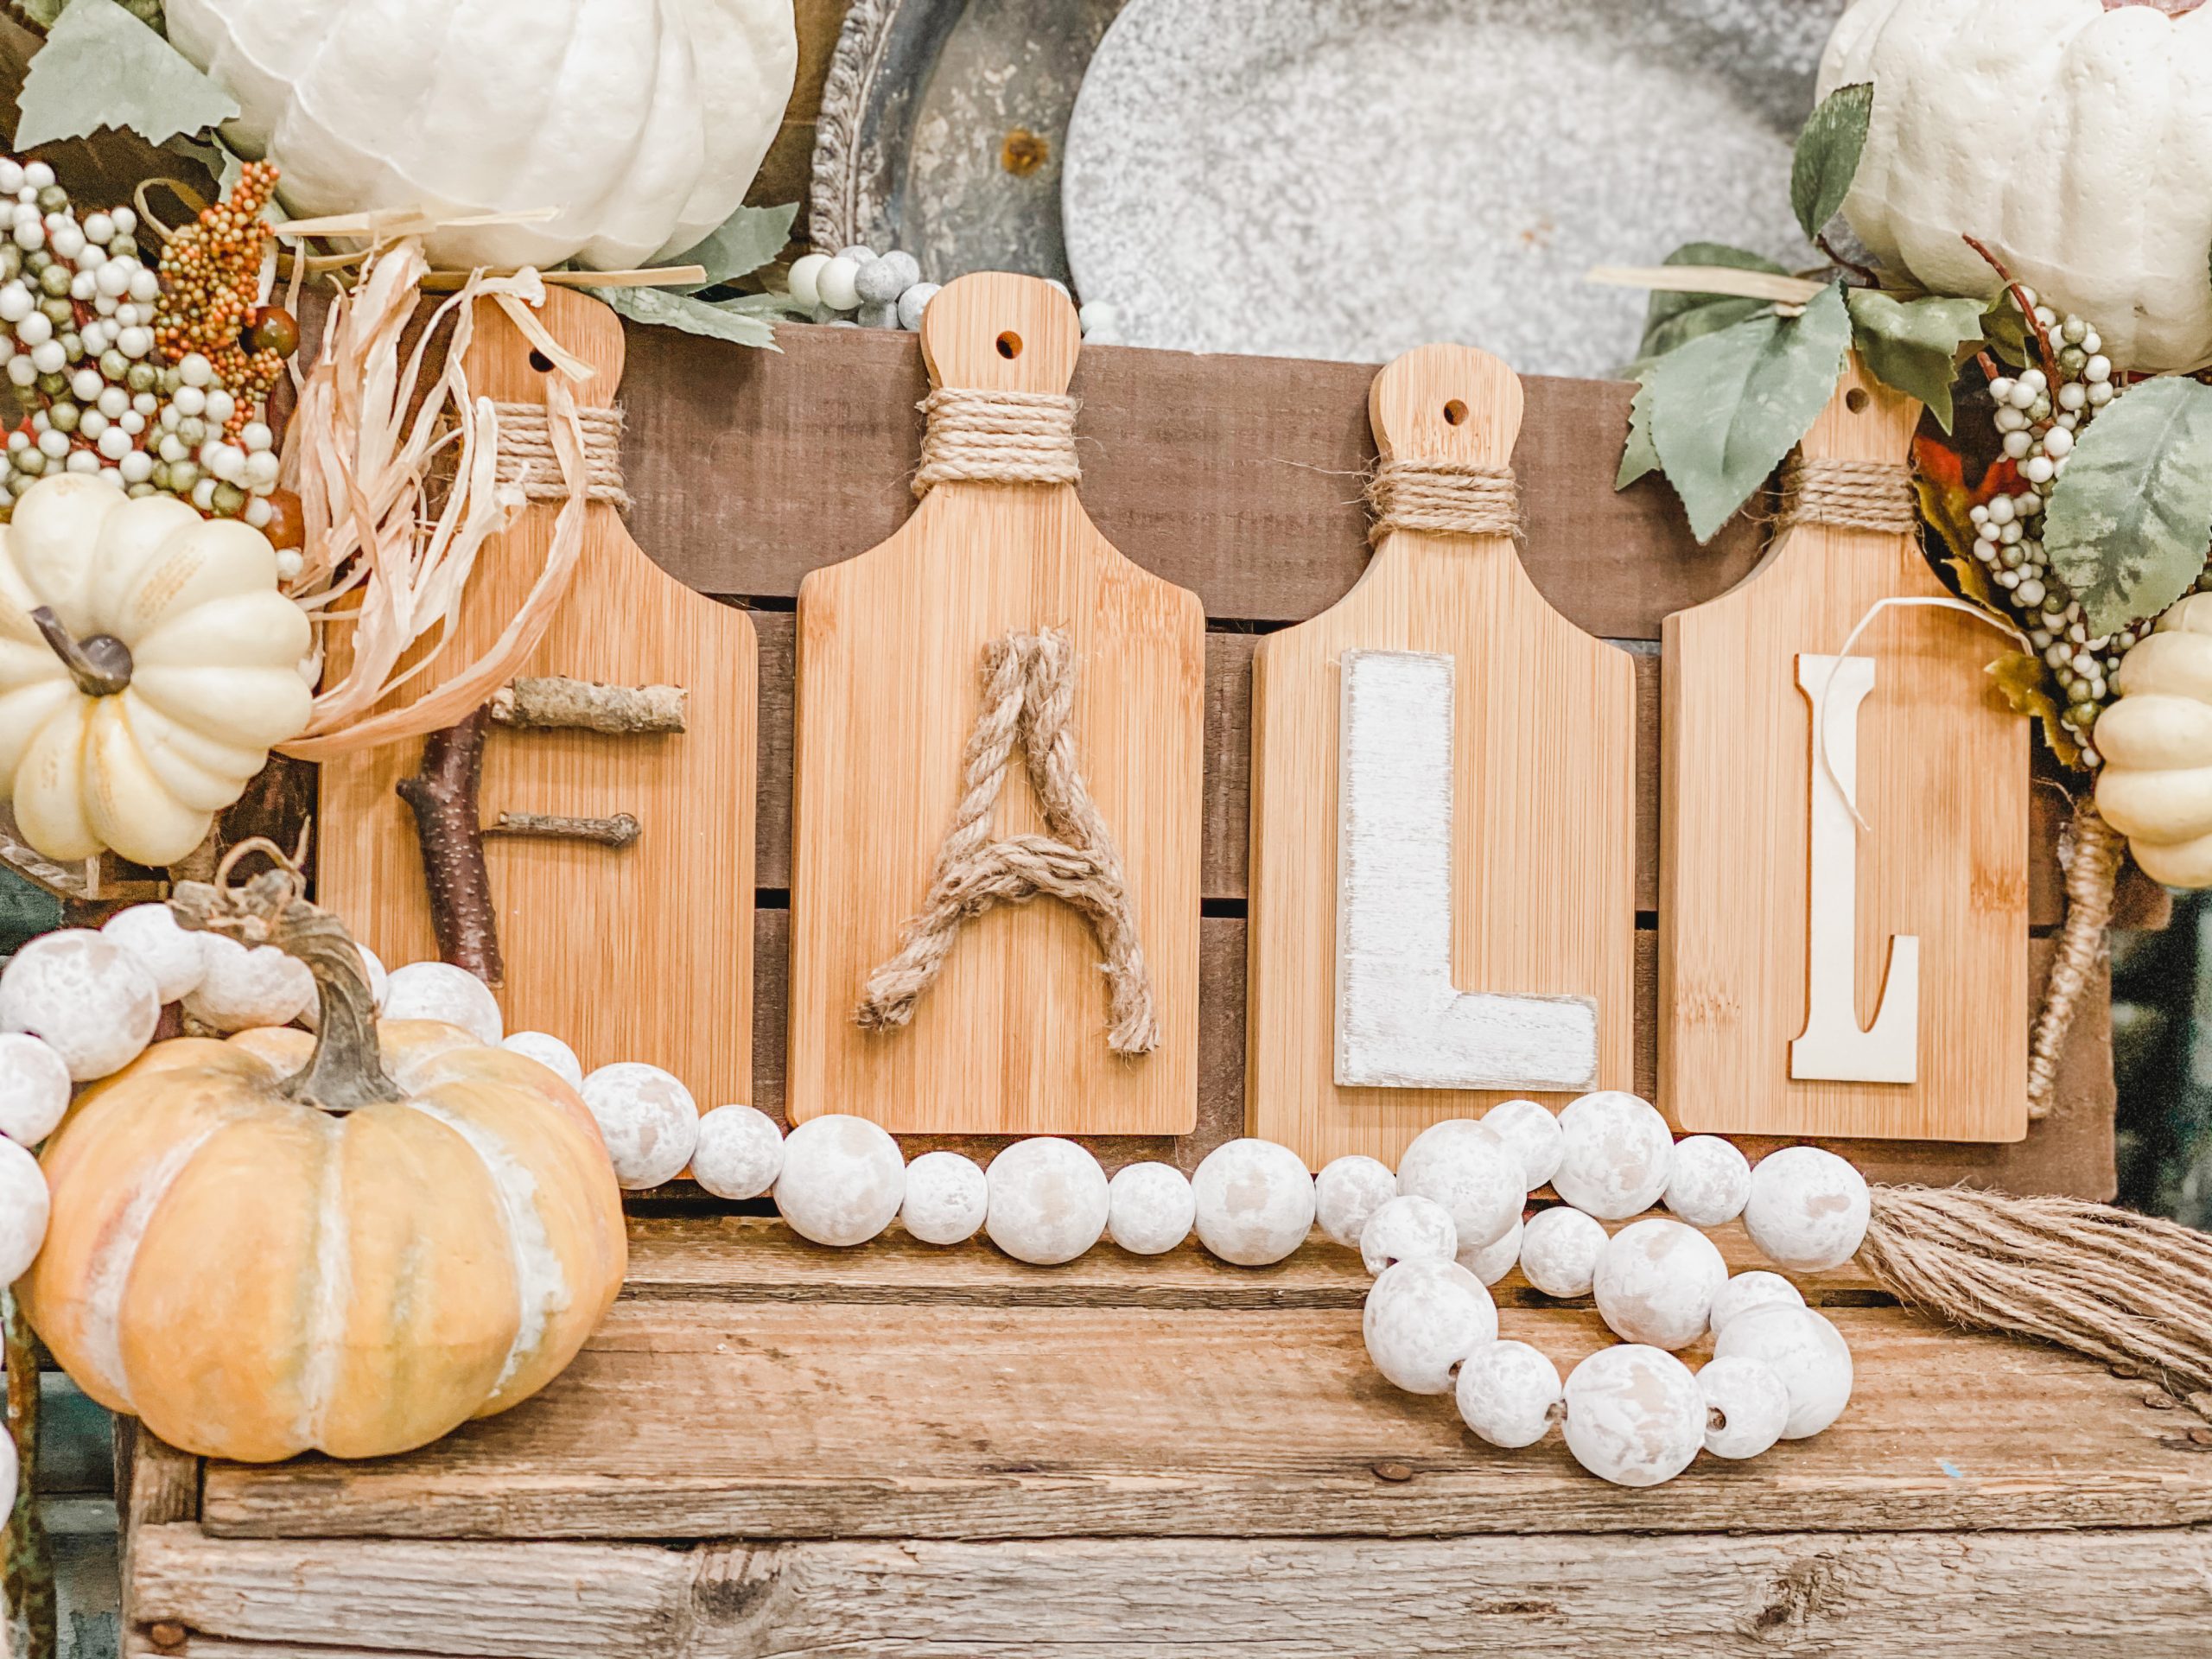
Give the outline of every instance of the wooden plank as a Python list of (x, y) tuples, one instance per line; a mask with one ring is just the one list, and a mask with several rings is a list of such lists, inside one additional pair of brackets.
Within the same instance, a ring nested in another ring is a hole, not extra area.
[[(672, 573), (709, 594), (791, 596), (807, 571), (880, 544), (909, 517), (925, 384), (918, 339), (909, 333), (780, 326), (777, 354), (647, 327), (629, 331), (625, 462), (636, 537)], [(1288, 621), (1315, 614), (1347, 592), (1367, 563), (1359, 478), (1375, 458), (1363, 410), (1372, 366), (1100, 346), (1084, 350), (1071, 391), (1083, 403), (1084, 500), (1103, 534), (1138, 564), (1199, 595), (1210, 617)], [(1546, 598), (1585, 631), (1604, 637), (1656, 639), (1663, 615), (1724, 591), (1757, 563), (1762, 533), (1741, 519), (1703, 549), (1694, 543), (1668, 486), (1654, 478), (1617, 494), (1611, 488), (1633, 388), (1624, 384), (1530, 378), (1526, 424), (1513, 459), (1527, 511), (1529, 574)]]
[[(682, 1077), (704, 1108), (750, 1096), (750, 959), (726, 942), (749, 931), (753, 857), (755, 651), (749, 616), (703, 600), (660, 573), (627, 537), (611, 505), (586, 507), (585, 539), (567, 596), (524, 671), (619, 684), (675, 683), (686, 690), (686, 730), (677, 734), (615, 736), (576, 730), (493, 731), (486, 745), (480, 802), (485, 823), (506, 812), (599, 817), (630, 813), (643, 827), (636, 844), (618, 849), (581, 841), (497, 837), (485, 845), (506, 973), (498, 995), (508, 1027), (555, 1031), (574, 1047), (587, 1069), (620, 1060), (650, 1061)], [(337, 758), (321, 766), (318, 893), (391, 966), (437, 956), (413, 818), (393, 786), (417, 768), (423, 744), (412, 739)], [(435, 684), (478, 658), (519, 607), (543, 567), (562, 503), (535, 501), (480, 556), (471, 604), (426, 681)], [(575, 392), (580, 404), (611, 403), (622, 376), (623, 338), (603, 305), (570, 291), (547, 296), (546, 326), (600, 371)], [(547, 375), (531, 365), (532, 347), (493, 305), (481, 304), (469, 361), (476, 393), (512, 403), (543, 402)], [(610, 987), (651, 987), (649, 995), (609, 995)]]
[[(1254, 664), (1247, 1033), (1247, 1120), (1252, 1133), (1292, 1147), (1315, 1169), (1346, 1153), (1395, 1159), (1427, 1124), (1528, 1093), (1564, 1102), (1587, 1089), (1630, 1086), (1634, 1050), (1636, 664), (1629, 655), (1578, 630), (1549, 606), (1529, 581), (1510, 535), (1441, 536), (1399, 529), (1386, 535), (1359, 584), (1327, 613), (1262, 639)], [(1373, 426), (1393, 461), (1503, 467), (1522, 423), (1522, 385), (1501, 362), (1465, 347), (1435, 346), (1402, 356), (1374, 378)], [(1362, 730), (1351, 687), (1395, 664), (1446, 677), (1437, 694), (1433, 766), (1404, 758), (1419, 714), (1373, 712), (1389, 730)], [(1523, 1070), (1483, 1063), (1452, 1024), (1478, 1007), (1505, 1021), (1566, 1019), (1558, 1047)], [(1434, 791), (1412, 817), (1440, 824), (1433, 883), (1381, 868), (1421, 842), (1396, 817), (1361, 827), (1392, 777)], [(1400, 758), (1357, 784), (1357, 743), (1387, 744)], [(1364, 1053), (1352, 1034), (1379, 1019), (1392, 1036)], [(1362, 949), (1363, 927), (1346, 903), (1372, 907), (1373, 950)]]
[[(1194, 596), (1134, 567), (1098, 534), (1072, 486), (951, 477), (881, 546), (810, 575), (798, 601), (786, 1110), (796, 1119), (850, 1112), (906, 1132), (1187, 1133), (1196, 1113), (1204, 620)], [(925, 907), (957, 811), (984, 785), (964, 753), (985, 713), (1009, 726), (999, 764), (971, 859), (1024, 835), (1070, 842), (1086, 815), (1098, 823), (1125, 881), (1115, 896), (1132, 917), (1155, 1033), (1133, 1053), (1113, 1050), (1099, 921), (1058, 899), (1001, 904), (959, 918), (942, 968), (896, 1029), (861, 1030), (853, 1014), (871, 974), (900, 953), (909, 921)], [(935, 382), (950, 389), (1038, 397), (1064, 394), (1080, 346), (1075, 309), (1063, 295), (1038, 279), (981, 274), (955, 281), (931, 302), (923, 327)], [(1071, 651), (1072, 691), (1028, 679), (1018, 721), (986, 703), (981, 667), (996, 644), (1048, 628)], [(1046, 770), (1073, 760), (1085, 798), (1049, 817), (1039, 797)]]
[[(1947, 1332), (1892, 1306), (1829, 1307), (1854, 1352), (1855, 1398), (1834, 1428), (1743, 1466), (1707, 1459), (1661, 1490), (1627, 1491), (1588, 1477), (1554, 1440), (1511, 1454), (1467, 1437), (1448, 1398), (1408, 1395), (1382, 1382), (1365, 1357), (1357, 1307), (1006, 1305), (924, 1297), (912, 1301), (635, 1300), (620, 1302), (573, 1366), (527, 1407), (478, 1422), (404, 1460), (208, 1465), (201, 1523), (219, 1535), (688, 1537), (1197, 1535), (1564, 1531), (1846, 1530), (2178, 1525), (2212, 1521), (2212, 1451), (2188, 1437), (2202, 1422), (2148, 1385), (2051, 1349)], [(1588, 1307), (1507, 1306), (1503, 1333), (1539, 1345), (1565, 1369), (1614, 1339)], [(843, 1271), (865, 1280), (870, 1257), (846, 1255)], [(1376, 1473), (1390, 1462), (1414, 1471), (1402, 1482)]]
[[(678, 1551), (642, 1545), (372, 1542), (226, 1544), (172, 1529), (149, 1539), (133, 1565), (149, 1603), (197, 1630), (249, 1637), (248, 1643), (194, 1637), (187, 1659), (346, 1659), (374, 1653), (565, 1659), (912, 1659), (921, 1655), (1061, 1659), (1141, 1652), (1150, 1659), (1214, 1659), (1228, 1650), (1266, 1659), (1618, 1653), (1627, 1639), (1648, 1659), (1941, 1652), (1948, 1659), (2162, 1655), (2190, 1652), (2212, 1605), (2212, 1532), (2171, 1529), (1844, 1536), (1813, 1532), (1705, 1538), (1514, 1536), (1394, 1540), (1082, 1540), (1050, 1543), (715, 1543)], [(340, 1630), (356, 1647), (319, 1645)]]
[[(1987, 632), (1953, 612), (1923, 604), (1880, 615), (1856, 643), (1849, 637), (1885, 599), (1944, 597), (1913, 536), (1802, 523), (1784, 531), (1760, 572), (1732, 594), (1668, 619), (1663, 645), (1659, 1105), (1681, 1129), (1708, 1132), (1864, 1134), (1961, 1142), (2017, 1141), (2027, 1131), (2028, 964), (2017, 943), (2027, 925), (2028, 728), (1989, 688)], [(1903, 464), (1920, 405), (1872, 382), (1854, 363), (1800, 448), (1805, 464)], [(1851, 643), (1866, 698), (1853, 705), (1830, 656)], [(1855, 752), (1866, 760), (1856, 770), (1857, 830), (1847, 789)], [(1847, 705), (1822, 719), (1826, 698)]]

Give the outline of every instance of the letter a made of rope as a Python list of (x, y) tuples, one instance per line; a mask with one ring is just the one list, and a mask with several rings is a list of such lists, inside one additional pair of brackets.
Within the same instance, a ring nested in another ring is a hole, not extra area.
[[(964, 790), (942, 846), (924, 906), (906, 925), (900, 950), (871, 974), (854, 1019), (865, 1030), (904, 1027), (950, 956), (962, 925), (998, 904), (1022, 904), (1040, 895), (1062, 900), (1088, 918), (1105, 958), (1100, 965), (1109, 987), (1109, 1047), (1116, 1053), (1141, 1056), (1157, 1046), (1158, 1030), (1147, 971), (1118, 850), (1083, 780), (1069, 723), (1075, 681), (1073, 646), (1065, 632), (1005, 634), (983, 650), (983, 703), (964, 752)], [(988, 828), (1017, 742), (1052, 836), (1023, 835), (992, 841)]]

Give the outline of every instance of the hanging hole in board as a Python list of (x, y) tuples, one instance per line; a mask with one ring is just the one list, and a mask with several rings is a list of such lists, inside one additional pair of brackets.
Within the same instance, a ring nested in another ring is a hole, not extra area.
[(1019, 358), (1023, 347), (1023, 343), (1020, 336), (1013, 331), (1006, 331), (998, 336), (995, 342), (996, 350), (1002, 358), (1010, 360)]
[(1443, 407), (1443, 416), (1447, 424), (1456, 427), (1464, 423), (1467, 417), (1467, 407), (1462, 400), (1455, 398), (1447, 402)]
[(1863, 412), (1869, 404), (1870, 397), (1866, 391), (1859, 387), (1853, 387), (1847, 391), (1845, 400), (1847, 410), (1854, 414)]
[(540, 373), (551, 372), (556, 365), (541, 351), (533, 348), (528, 354), (528, 361), (531, 367)]

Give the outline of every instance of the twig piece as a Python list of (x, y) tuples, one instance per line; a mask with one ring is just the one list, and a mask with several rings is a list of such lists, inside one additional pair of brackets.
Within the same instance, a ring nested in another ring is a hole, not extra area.
[(642, 834), (639, 819), (626, 811), (602, 817), (502, 812), (493, 824), (483, 827), (480, 835), (585, 841), (619, 849), (633, 844)]
[(1969, 233), (1962, 233), (1962, 240), (1993, 269), (2005, 285), (2038, 343), (2044, 372), (2055, 382), (2058, 378), (2056, 351), (2045, 328), (2035, 314), (2035, 307), (2028, 302), (2023, 285), (2014, 279), (2004, 262), (1980, 239)]
[(456, 725), (432, 733), (425, 741), (420, 769), (395, 785), (415, 814), (434, 927), (442, 959), (473, 972), (492, 987), (504, 979), (490, 885), (480, 839), (479, 792), (484, 742), (488, 722), (486, 709), (479, 708)]
[(683, 687), (663, 684), (629, 686), (594, 683), (558, 677), (520, 677), (495, 691), (488, 706), (493, 721), (505, 727), (531, 729), (580, 729), (615, 735), (683, 732), (686, 728), (686, 690)]
[(4, 1305), (7, 1425), (17, 1452), (18, 1480), (14, 1506), (6, 1521), (4, 1585), (7, 1636), (21, 1640), (20, 1659), (55, 1659), (59, 1653), (54, 1570), (49, 1545), (38, 1510), (34, 1479), (40, 1398), (36, 1342), (14, 1291), (0, 1292)]

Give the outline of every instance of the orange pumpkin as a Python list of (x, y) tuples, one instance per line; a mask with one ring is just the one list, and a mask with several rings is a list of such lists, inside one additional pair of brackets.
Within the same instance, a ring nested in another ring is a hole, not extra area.
[(45, 1247), (19, 1288), (30, 1323), (85, 1392), (188, 1452), (246, 1460), (278, 1459), (310, 1448), (347, 1458), (405, 1451), (529, 1397), (568, 1364), (617, 1294), (627, 1257), (618, 1186), (594, 1122), (575, 1092), (546, 1068), (437, 1021), (376, 1021), (359, 956), (334, 918), (298, 899), (295, 878), (273, 871), (238, 890), (180, 887), (180, 919), (289, 950), (314, 970), (320, 992), (319, 1034), (274, 1028), (162, 1043), (81, 1096), (42, 1156), (54, 1210)]

